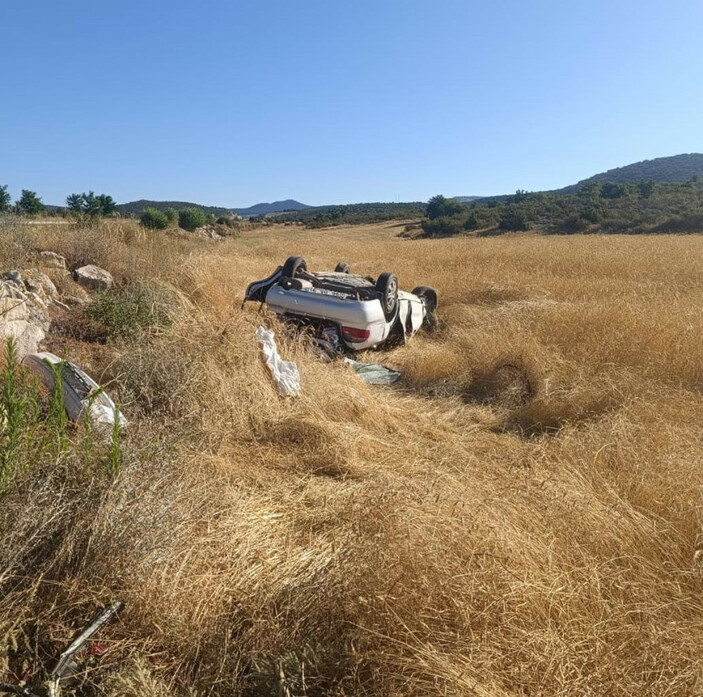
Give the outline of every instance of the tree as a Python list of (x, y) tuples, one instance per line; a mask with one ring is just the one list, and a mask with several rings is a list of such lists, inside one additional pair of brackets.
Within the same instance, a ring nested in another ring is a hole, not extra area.
[(93, 217), (97, 217), (101, 215), (100, 201), (93, 191), (89, 191), (87, 194), (83, 194), (83, 212), (89, 216)]
[(467, 212), (468, 208), (465, 204), (455, 199), (447, 198), (442, 195), (438, 195), (431, 198), (428, 202), (426, 208), (426, 215), (431, 220), (441, 217), (452, 217)]
[(601, 184), (597, 181), (591, 180), (583, 183), (578, 191), (578, 197), (586, 201), (593, 201), (601, 197)]
[(646, 181), (642, 181), (638, 182), (637, 187), (639, 194), (640, 199), (649, 199), (655, 190), (655, 182), (651, 180)]
[(17, 206), (20, 212), (31, 215), (40, 213), (44, 210), (44, 206), (41, 200), (34, 191), (26, 190), (22, 190), (20, 199), (17, 202)]
[(87, 193), (75, 194), (70, 194), (66, 199), (66, 204), (69, 210), (76, 216), (83, 215), (93, 218), (110, 215), (115, 212), (117, 207), (115, 202), (111, 196), (104, 194), (96, 195), (92, 190)]
[(621, 198), (627, 195), (628, 191), (627, 186), (621, 183), (607, 182), (603, 184), (601, 191), (601, 198), (614, 199)]
[(11, 197), (8, 191), (8, 186), (3, 184), (0, 188), (0, 212), (4, 212), (10, 210), (11, 204)]
[(110, 195), (102, 194), (97, 196), (97, 200), (100, 207), (101, 215), (106, 216), (111, 215), (115, 213), (117, 209), (117, 205), (113, 198)]
[(193, 232), (197, 228), (205, 225), (206, 219), (205, 215), (202, 209), (195, 207), (190, 207), (179, 211), (179, 225), (182, 229)]
[(83, 211), (84, 199), (84, 194), (73, 193), (66, 197), (66, 205), (69, 210), (73, 213), (80, 213)]
[(165, 213), (155, 208), (146, 208), (142, 213), (140, 217), (140, 221), (143, 226), (149, 229), (166, 229), (169, 225), (169, 219)]
[(524, 212), (512, 209), (508, 209), (500, 216), (499, 227), (500, 230), (509, 231), (525, 231), (530, 228), (530, 224)]

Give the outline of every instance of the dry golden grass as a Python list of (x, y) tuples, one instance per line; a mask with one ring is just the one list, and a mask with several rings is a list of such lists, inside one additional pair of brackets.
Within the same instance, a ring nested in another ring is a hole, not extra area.
[[(122, 281), (151, 279), (172, 288), (183, 300), (171, 332), (134, 343), (97, 347), (70, 343), (75, 358), (88, 357), (132, 419), (122, 472), (112, 484), (67, 458), (20, 475), (3, 498), (0, 561), (0, 632), (10, 668), (18, 660), (11, 648), (45, 659), (100, 599), (120, 597), (128, 604), (122, 620), (105, 632), (112, 648), (94, 678), (109, 695), (550, 695), (703, 695), (703, 568), (696, 553), (703, 543), (703, 237), (512, 237), (415, 241), (398, 239), (393, 225), (311, 231), (281, 227), (247, 232), (242, 238), (216, 245), (142, 232), (131, 223), (112, 222), (95, 231), (24, 229), (4, 262), (21, 266), (34, 248), (53, 249), (76, 263), (99, 263)], [(440, 326), (400, 349), (367, 356), (406, 371), (399, 389), (369, 388), (343, 366), (319, 363), (300, 342), (279, 337), (285, 357), (299, 362), (304, 394), (294, 401), (278, 398), (252, 338), (256, 325), (273, 320), (252, 306), (239, 310), (244, 287), (293, 253), (305, 255), (311, 268), (326, 268), (344, 259), (359, 273), (397, 272), (404, 288), (426, 283), (440, 290)], [(508, 362), (524, 373), (534, 397), (527, 403), (502, 399), (487, 380), (495, 366)]]

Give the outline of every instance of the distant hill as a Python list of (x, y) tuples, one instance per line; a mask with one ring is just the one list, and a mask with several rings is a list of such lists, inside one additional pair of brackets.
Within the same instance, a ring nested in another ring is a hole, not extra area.
[(697, 153), (691, 153), (646, 160), (600, 173), (581, 181), (576, 184), (558, 190), (551, 193), (572, 193), (576, 191), (584, 184), (588, 182), (608, 182), (628, 184), (651, 180), (659, 183), (672, 182), (688, 182), (694, 177), (703, 178), (703, 154)]
[(123, 215), (129, 215), (140, 216), (144, 209), (149, 208), (155, 208), (162, 211), (171, 208), (178, 210), (190, 207), (199, 207), (207, 214), (211, 213), (217, 216), (227, 215), (232, 210), (222, 207), (204, 206), (196, 203), (179, 201), (165, 201), (140, 200), (136, 201), (117, 205), (118, 212)]
[(178, 201), (155, 201), (154, 200), (140, 200), (118, 205), (117, 210), (123, 215), (130, 215), (139, 216), (147, 208), (154, 208), (161, 210), (172, 208), (178, 210), (189, 207), (199, 207), (207, 214), (211, 213), (217, 216), (227, 215), (229, 213), (235, 213), (245, 218), (273, 213), (279, 213), (289, 211), (301, 211), (311, 207), (291, 199), (269, 203), (262, 203), (246, 208), (232, 208), (202, 205), (197, 203)]
[(271, 203), (262, 203), (246, 208), (236, 208), (230, 210), (245, 218), (274, 213), (279, 213), (291, 211), (302, 211), (311, 207), (289, 198), (288, 200), (278, 201)]

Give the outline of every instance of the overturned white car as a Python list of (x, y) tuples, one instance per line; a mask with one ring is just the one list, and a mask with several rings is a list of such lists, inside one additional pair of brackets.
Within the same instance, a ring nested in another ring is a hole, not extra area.
[(403, 343), (425, 324), (433, 326), (438, 303), (438, 295), (434, 289), (424, 286), (416, 287), (411, 293), (399, 290), (397, 276), (390, 272), (383, 273), (376, 279), (350, 273), (348, 265), (340, 262), (334, 272), (310, 272), (304, 259), (293, 255), (268, 278), (251, 283), (246, 289), (245, 300), (265, 302), (269, 308), (285, 319), (313, 330), (318, 343), (330, 352), (341, 353), (347, 350), (358, 351), (395, 343)]

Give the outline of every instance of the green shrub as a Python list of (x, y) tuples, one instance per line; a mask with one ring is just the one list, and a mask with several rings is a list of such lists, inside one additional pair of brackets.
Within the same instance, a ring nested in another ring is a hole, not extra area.
[(204, 226), (206, 222), (205, 214), (202, 209), (195, 207), (190, 207), (179, 211), (178, 217), (179, 226), (183, 229), (191, 232), (200, 227)]
[(172, 322), (170, 314), (171, 299), (164, 291), (145, 285), (133, 285), (100, 295), (85, 309), (86, 317), (102, 326), (107, 336), (114, 338), (133, 338), (143, 331), (168, 328)]
[(438, 218), (450, 218), (461, 214), (467, 212), (467, 205), (455, 199), (445, 197), (440, 194), (431, 198), (428, 202), (426, 208), (426, 215), (430, 220), (434, 220)]
[(602, 198), (611, 199), (616, 199), (625, 197), (628, 193), (628, 187), (624, 184), (609, 182), (605, 182), (602, 186), (600, 194)]
[(589, 221), (579, 215), (574, 214), (567, 217), (558, 226), (558, 231), (560, 231), (569, 234), (584, 232), (589, 226)]
[(464, 231), (464, 218), (461, 216), (456, 216), (452, 217), (441, 217), (433, 219), (425, 219), (420, 223), (423, 230), (423, 237), (445, 237), (459, 234)]
[(529, 230), (530, 224), (524, 212), (512, 209), (508, 209), (502, 213), (499, 220), (499, 229), (505, 231), (524, 231)]
[(660, 224), (656, 229), (657, 232), (672, 233), (703, 232), (703, 213), (694, 213), (686, 215), (672, 217)]
[(149, 229), (166, 229), (169, 225), (169, 219), (166, 213), (154, 208), (146, 208), (140, 217), (140, 221), (143, 226)]
[(170, 206), (169, 208), (165, 209), (164, 213), (168, 219), (169, 223), (175, 223), (178, 219), (178, 211)]
[(17, 208), (22, 213), (30, 215), (35, 215), (44, 212), (44, 206), (40, 198), (36, 194), (35, 192), (28, 190), (22, 190), (20, 199), (17, 202)]

